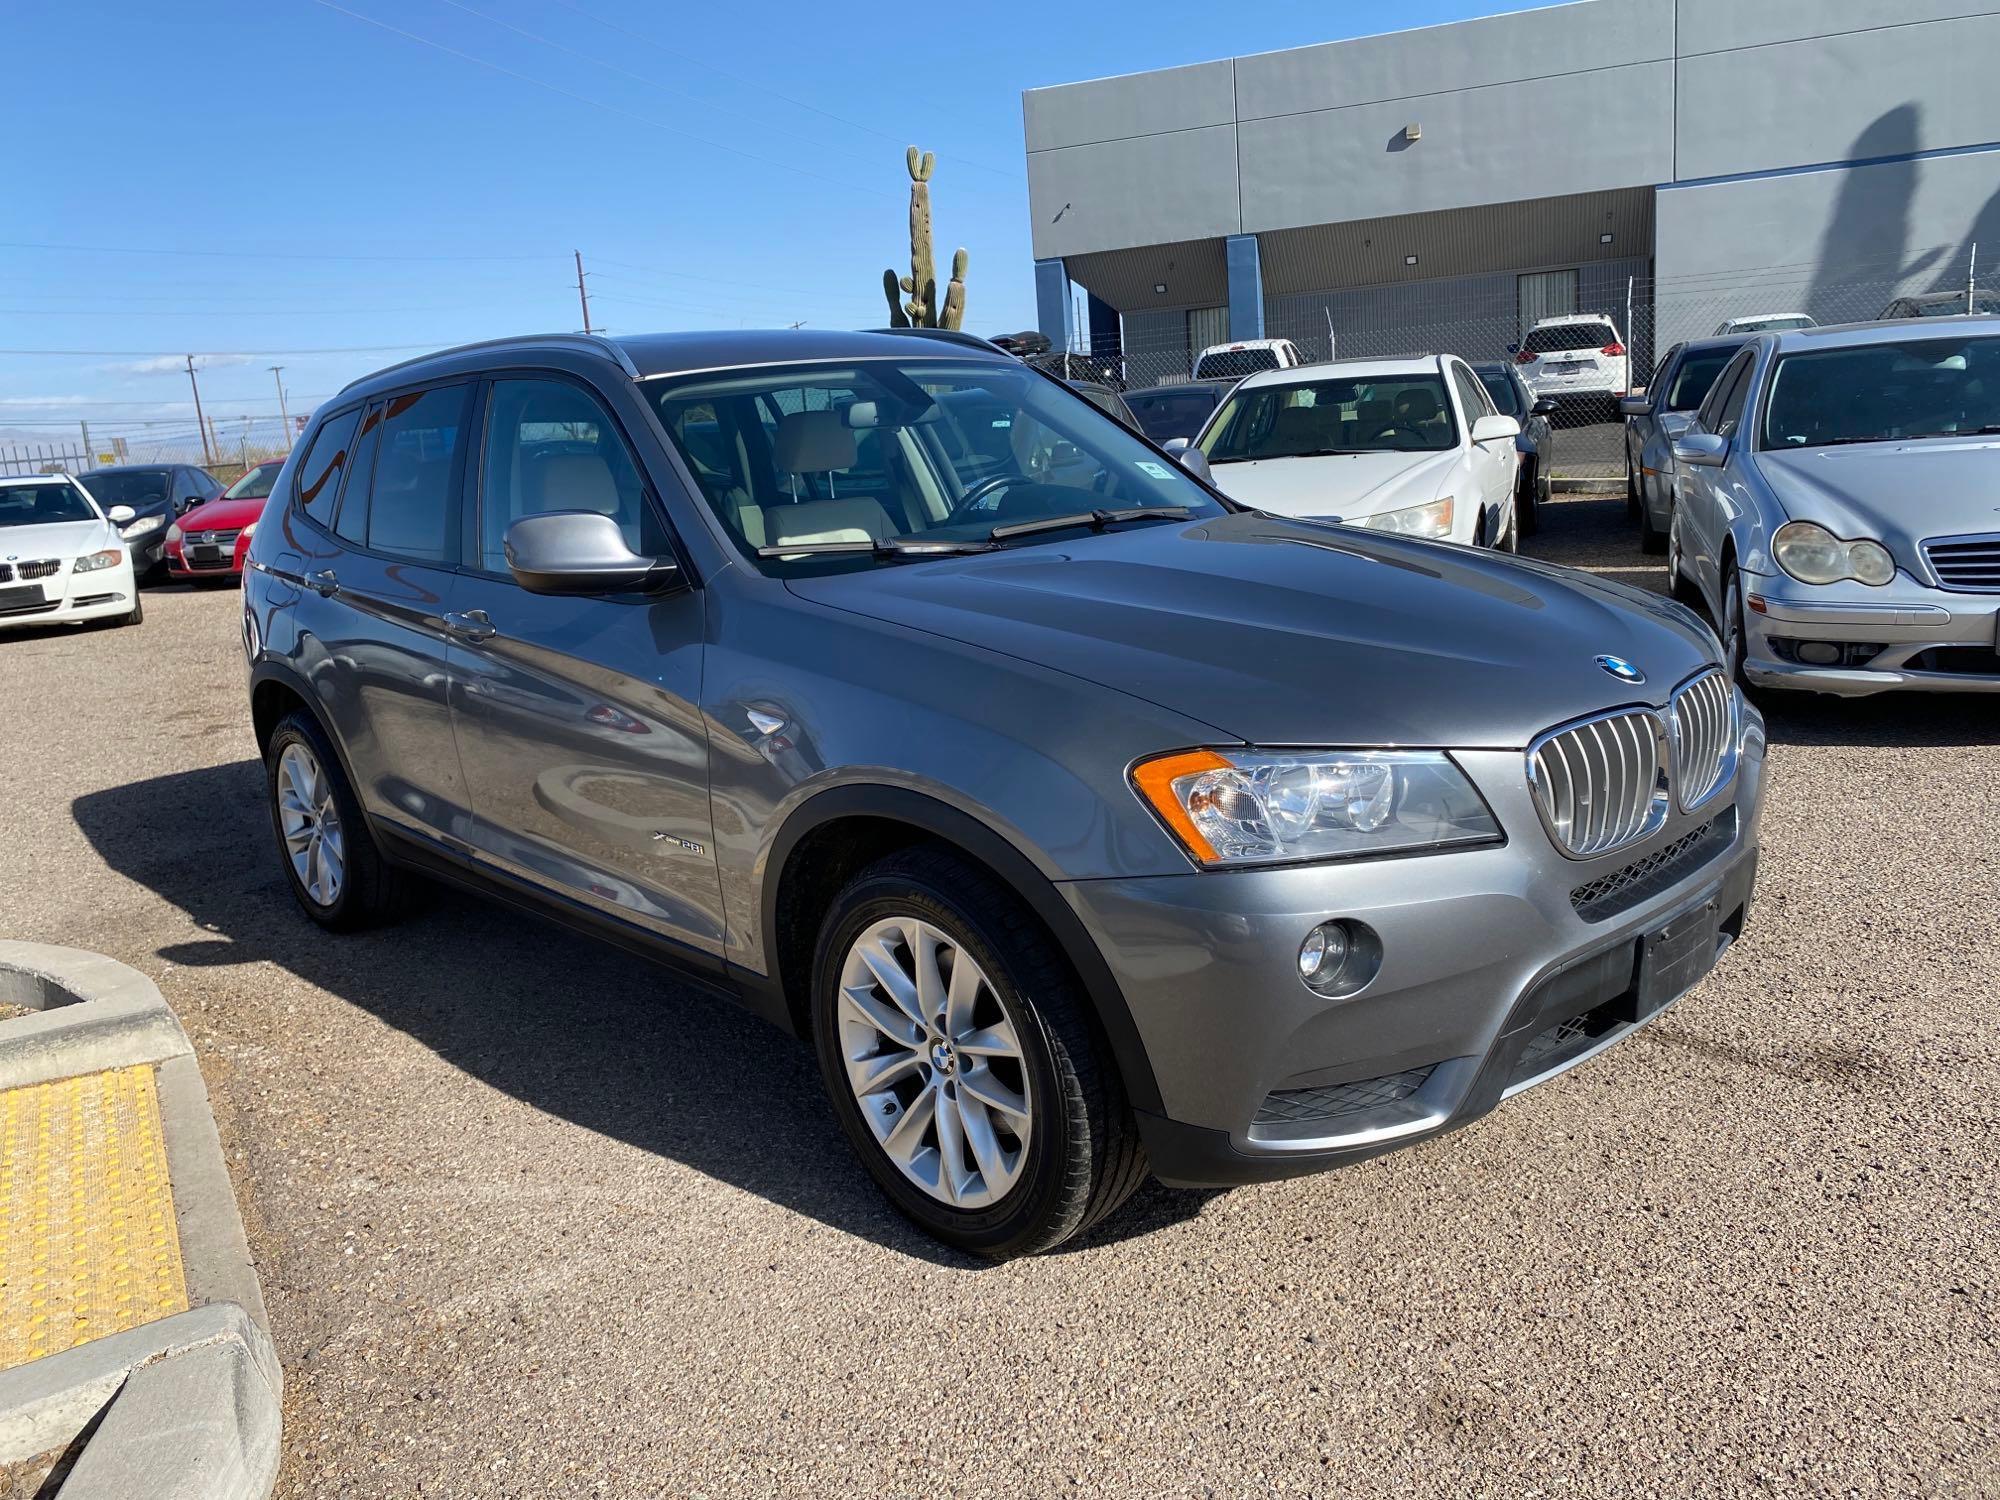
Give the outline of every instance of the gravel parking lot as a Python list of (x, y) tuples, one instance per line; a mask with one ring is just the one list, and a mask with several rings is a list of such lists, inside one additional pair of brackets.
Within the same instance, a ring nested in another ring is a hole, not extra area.
[[(0, 636), (0, 761), (8, 773), (0, 932), (105, 951), (156, 978), (194, 1037), (215, 1102), (288, 1377), (285, 1496), (566, 1496), (842, 1494), (1994, 1495), (2000, 1488), (2000, 1358), (1996, 1358), (1996, 1080), (2000, 1080), (2000, 701), (1903, 699), (1772, 708), (1772, 785), (1761, 887), (1746, 940), (1686, 1002), (1635, 1040), (1451, 1137), (1334, 1175), (1213, 1195), (1148, 1188), (1103, 1232), (1057, 1255), (989, 1268), (940, 1252), (887, 1211), (839, 1139), (806, 1049), (634, 960), (455, 895), (387, 933), (336, 940), (295, 914), (272, 853), (244, 697), (235, 594), (159, 589), (140, 629)], [(1536, 551), (1634, 582), (1658, 583), (1611, 499), (1555, 505)]]

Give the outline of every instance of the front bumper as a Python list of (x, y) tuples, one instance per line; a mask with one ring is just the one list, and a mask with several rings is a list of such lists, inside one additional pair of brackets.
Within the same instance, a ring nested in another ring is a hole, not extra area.
[[(1900, 573), (1894, 582), (1880, 589), (1853, 583), (1815, 587), (1767, 576), (1745, 574), (1745, 677), (1759, 687), (1805, 690), (1842, 696), (1864, 696), (1891, 690), (1947, 692), (2000, 692), (2000, 596), (1935, 590)], [(1836, 647), (1840, 661), (1820, 664), (1800, 657), (1802, 648)]]
[[(208, 548), (204, 551), (191, 550), (185, 542), (177, 540), (166, 543), (165, 556), (171, 578), (184, 581), (208, 578), (241, 578), (249, 545), (249, 539), (242, 539), (224, 549)], [(212, 557), (207, 554), (217, 552), (221, 555)]]
[(135, 576), (129, 562), (113, 567), (80, 574), (73, 572), (73, 560), (65, 560), (58, 575), (42, 581), (45, 599), (40, 605), (15, 606), (0, 610), (0, 629), (80, 622), (122, 615), (132, 611), (137, 594)]
[[(1703, 920), (1716, 946), (1688, 968), (1690, 985), (1742, 930), (1756, 873), (1764, 759), (1762, 721), (1747, 710), (1744, 744), (1731, 790), (1638, 845), (1595, 860), (1569, 861), (1547, 839), (1533, 806), (1518, 751), (1456, 753), (1508, 834), (1506, 844), (1447, 854), (1282, 869), (1068, 883), (1062, 888), (1125, 992), (1164, 1107), (1139, 1119), (1155, 1174), (1174, 1184), (1227, 1184), (1293, 1175), (1348, 1163), (1455, 1128), (1488, 1112), (1505, 1097), (1589, 1057), (1654, 1016), (1685, 989), (1651, 971), (1641, 994), (1642, 946)], [(1315, 924), (1338, 916), (1368, 924), (1382, 940), (1381, 972), (1355, 996), (1329, 1000), (1304, 987), (1295, 972), (1298, 944)], [(1646, 860), (1661, 866), (1607, 899), (1579, 902), (1577, 894)]]

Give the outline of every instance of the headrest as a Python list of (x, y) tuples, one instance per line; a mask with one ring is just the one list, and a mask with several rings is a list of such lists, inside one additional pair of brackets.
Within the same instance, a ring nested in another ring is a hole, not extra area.
[(610, 515), (619, 514), (620, 502), (616, 484), (609, 467), (603, 459), (593, 454), (555, 454), (542, 460), (531, 469), (538, 489), (535, 502), (539, 509), (584, 510)]
[(833, 411), (806, 411), (783, 415), (778, 422), (774, 439), (774, 461), (779, 472), (799, 474), (848, 469), (856, 463), (858, 444), (853, 433), (844, 423), (841, 413)]
[(1395, 400), (1400, 415), (1408, 420), (1416, 422), (1428, 421), (1437, 415), (1441, 409), (1436, 394), (1426, 387), (1416, 386), (1402, 391)]
[(1385, 398), (1374, 398), (1361, 401), (1357, 404), (1357, 419), (1361, 421), (1380, 422), (1388, 420), (1393, 412), (1393, 403)]

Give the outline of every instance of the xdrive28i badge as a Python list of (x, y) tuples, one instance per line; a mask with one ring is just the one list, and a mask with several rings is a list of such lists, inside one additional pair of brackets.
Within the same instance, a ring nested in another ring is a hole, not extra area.
[(1638, 667), (1621, 657), (1610, 655), (1597, 655), (1594, 663), (1609, 674), (1621, 681), (1632, 684), (1640, 684), (1646, 681), (1645, 673)]

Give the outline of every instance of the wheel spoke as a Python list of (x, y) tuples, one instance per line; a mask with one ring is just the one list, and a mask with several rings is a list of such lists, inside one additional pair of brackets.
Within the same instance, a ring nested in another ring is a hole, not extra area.
[(847, 1070), (850, 1081), (857, 1095), (863, 1097), (880, 1091), (900, 1079), (916, 1072), (920, 1064), (918, 1054), (899, 1048), (894, 1050), (872, 1054), (864, 1057), (847, 1059)]
[(969, 1069), (958, 1077), (958, 1089), (961, 1094), (968, 1095), (982, 1104), (1014, 1119), (1024, 1121), (1028, 1118), (1027, 1104), (1024, 1098), (999, 1080), (988, 1067), (981, 1065)]
[(326, 898), (329, 902), (337, 896), (344, 874), (344, 857), (337, 837), (333, 836), (323, 826), (320, 838), (320, 861), (327, 892)]
[(899, 1047), (908, 1048), (922, 1041), (923, 1029), (901, 1011), (883, 1002), (868, 988), (854, 986), (842, 990), (842, 1001), (852, 1014)]
[(944, 1011), (945, 987), (940, 964), (941, 954), (945, 946), (937, 932), (926, 925), (918, 924), (906, 934), (912, 956), (919, 1018), (927, 1023), (932, 1022)]
[(957, 1105), (964, 1136), (978, 1165), (984, 1188), (989, 1195), (997, 1196), (1004, 1191), (1012, 1175), (986, 1107), (961, 1088)]
[(968, 1032), (955, 1038), (955, 1045), (961, 1054), (978, 1057), (998, 1056), (1018, 1059), (1021, 1055), (1020, 1045), (1011, 1025), (1003, 1021), (997, 1025)]
[(964, 1130), (958, 1100), (947, 1097), (938, 1100), (935, 1109), (939, 1158), (939, 1186), (946, 1199), (955, 1204), (961, 1201), (968, 1184), (964, 1181)]
[(880, 941), (869, 941), (859, 947), (856, 952), (893, 1004), (920, 1027), (924, 1024), (924, 1016), (919, 1002), (916, 983), (903, 970), (886, 944)]
[(907, 1169), (912, 1165), (918, 1153), (923, 1147), (923, 1139), (936, 1114), (937, 1096), (933, 1090), (925, 1089), (918, 1093), (882, 1139), (882, 1147), (891, 1158)]
[(980, 970), (961, 949), (956, 953), (945, 1004), (946, 1034), (957, 1039), (972, 1030), (975, 1008), (983, 977)]

